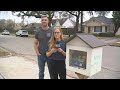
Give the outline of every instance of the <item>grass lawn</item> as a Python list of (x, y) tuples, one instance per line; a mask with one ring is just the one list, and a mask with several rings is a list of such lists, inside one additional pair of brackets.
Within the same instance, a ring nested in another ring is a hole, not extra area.
[(99, 39), (103, 39), (107, 37), (103, 37), (95, 36)]
[(120, 35), (115, 36), (119, 38), (120, 38)]
[(6, 56), (10, 55), (10, 53), (2, 50), (0, 48), (0, 57)]
[(120, 47), (120, 41), (118, 42), (116, 42), (109, 45)]

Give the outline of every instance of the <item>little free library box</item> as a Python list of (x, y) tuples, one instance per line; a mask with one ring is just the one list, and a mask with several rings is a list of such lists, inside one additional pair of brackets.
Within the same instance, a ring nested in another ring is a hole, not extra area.
[(102, 56), (103, 50), (103, 46), (107, 46), (105, 45), (107, 44), (101, 41), (96, 37), (93, 35), (87, 34), (89, 35), (81, 34), (75, 34), (77, 35), (73, 35), (70, 39), (66, 41), (66, 66), (67, 70), (68, 70), (79, 73), (86, 76), (90, 76), (89, 77), (99, 72), (100, 70), (101, 72)]

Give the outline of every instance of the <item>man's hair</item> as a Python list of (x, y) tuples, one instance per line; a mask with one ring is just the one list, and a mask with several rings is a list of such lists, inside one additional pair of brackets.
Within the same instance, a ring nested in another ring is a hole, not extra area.
[(42, 15), (41, 18), (47, 17), (48, 19), (48, 15)]

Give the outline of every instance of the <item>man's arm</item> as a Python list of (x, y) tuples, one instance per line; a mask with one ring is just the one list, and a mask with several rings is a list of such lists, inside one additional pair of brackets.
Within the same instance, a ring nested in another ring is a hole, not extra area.
[(39, 44), (38, 39), (35, 39), (34, 42), (34, 48), (35, 50), (37, 55), (41, 55), (39, 52), (38, 48)]

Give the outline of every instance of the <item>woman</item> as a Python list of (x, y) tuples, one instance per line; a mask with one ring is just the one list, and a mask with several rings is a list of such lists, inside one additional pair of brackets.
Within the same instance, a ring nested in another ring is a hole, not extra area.
[(64, 41), (63, 40), (63, 35), (62, 31), (60, 27), (55, 27), (53, 31), (52, 35), (49, 42), (48, 52), (46, 52), (46, 56), (49, 58), (48, 65), (50, 76), (51, 79), (58, 79), (58, 74), (60, 78), (61, 79), (66, 79), (66, 67), (65, 63), (66, 53), (65, 54), (66, 50), (66, 45)]

